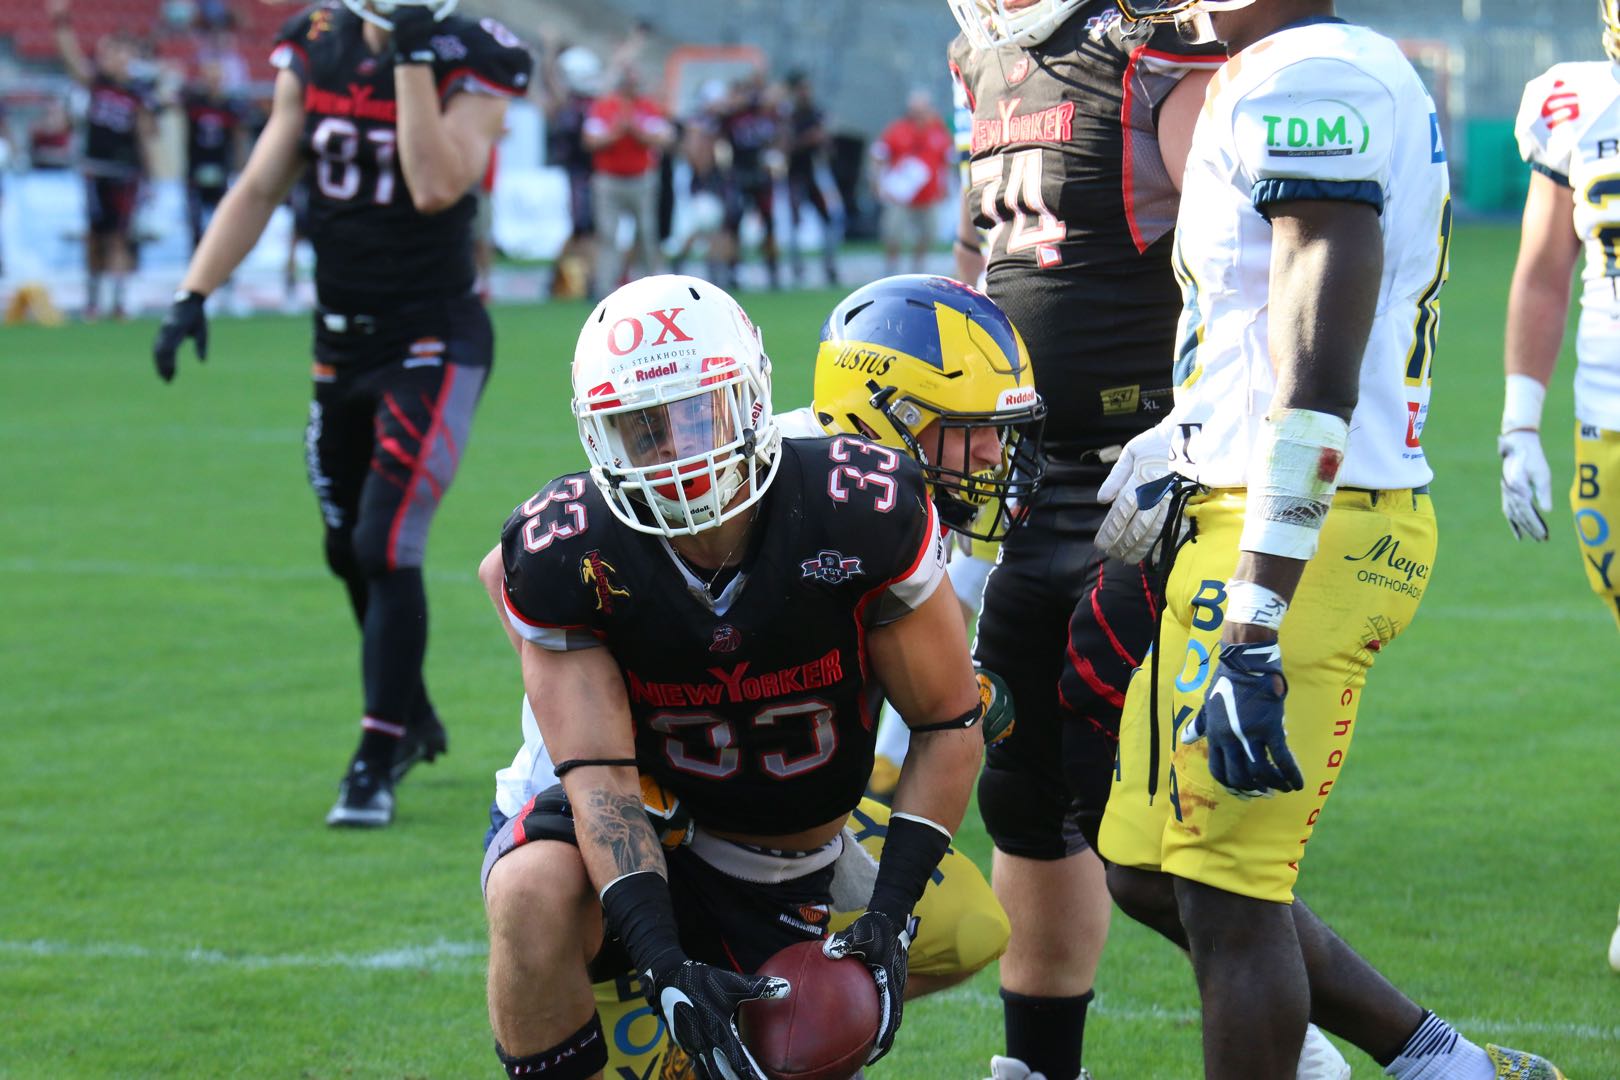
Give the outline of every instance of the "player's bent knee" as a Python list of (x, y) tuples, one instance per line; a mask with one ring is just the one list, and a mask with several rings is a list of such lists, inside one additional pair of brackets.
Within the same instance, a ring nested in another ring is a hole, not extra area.
[(520, 962), (541, 964), (590, 960), (600, 948), (602, 937), (601, 914), (582, 858), (576, 848), (566, 842), (541, 840), (518, 847), (500, 858), (490, 870), (484, 893), (492, 948), (508, 951)]
[(1109, 864), (1106, 871), (1107, 883), (1111, 897), (1119, 908), (1135, 921), (1154, 930), (1179, 945), (1185, 946), (1185, 932), (1182, 927), (1174, 883), (1167, 874)]
[(409, 568), (399, 557), (399, 550), (387, 521), (363, 520), (353, 530), (353, 551), (357, 566), (362, 575), (368, 578), (377, 578), (395, 570)]
[(327, 564), (332, 573), (341, 579), (347, 580), (360, 576), (360, 565), (355, 553), (352, 530), (346, 528), (340, 529), (327, 528), (325, 532), (324, 543), (324, 553)]

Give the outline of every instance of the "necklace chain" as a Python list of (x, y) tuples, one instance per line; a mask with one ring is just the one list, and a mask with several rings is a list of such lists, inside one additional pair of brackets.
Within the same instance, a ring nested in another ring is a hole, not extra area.
[(712, 596), (715, 584), (719, 578), (731, 565), (731, 560), (750, 533), (758, 506), (750, 509), (747, 522), (737, 539), (722, 559), (718, 567), (704, 579), (703, 569), (694, 564), (691, 560), (677, 550), (676, 553), (686, 565), (703, 584), (705, 592)]

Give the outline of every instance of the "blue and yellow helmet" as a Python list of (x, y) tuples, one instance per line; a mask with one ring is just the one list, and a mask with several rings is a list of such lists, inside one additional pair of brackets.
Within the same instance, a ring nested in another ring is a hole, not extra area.
[[(943, 522), (955, 531), (979, 539), (1000, 539), (1011, 522), (1011, 502), (1033, 494), (1045, 470), (1040, 445), (1046, 408), (1036, 390), (1026, 346), (1006, 315), (986, 296), (945, 276), (903, 275), (881, 279), (853, 292), (834, 309), (823, 327), (814, 376), (813, 408), (819, 423), (830, 432), (857, 434), (908, 453), (921, 462)], [(936, 420), (941, 434), (948, 428), (996, 428), (1003, 450), (999, 469), (972, 472), (965, 444), (962, 462), (935, 461), (942, 438), (926, 448), (917, 436)]]
[(1604, 28), (1602, 39), (1605, 52), (1612, 60), (1620, 61), (1620, 0), (1599, 0), (1600, 16)]

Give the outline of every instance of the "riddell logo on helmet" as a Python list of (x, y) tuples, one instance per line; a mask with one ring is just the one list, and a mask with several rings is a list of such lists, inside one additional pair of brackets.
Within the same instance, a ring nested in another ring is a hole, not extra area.
[(647, 368), (640, 369), (635, 372), (635, 379), (638, 383), (675, 374), (679, 367), (677, 362), (670, 363), (657, 365)]
[(1033, 387), (1002, 390), (998, 402), (998, 409), (1022, 407), (1034, 404), (1039, 396)]

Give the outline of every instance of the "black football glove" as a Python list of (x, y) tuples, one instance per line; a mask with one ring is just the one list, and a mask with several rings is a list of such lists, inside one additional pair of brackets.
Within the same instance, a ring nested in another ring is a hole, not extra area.
[(879, 995), (880, 1019), (875, 1046), (866, 1064), (876, 1062), (890, 1050), (901, 1023), (908, 964), (908, 952), (916, 922), (915, 918), (908, 918), (903, 929), (888, 915), (877, 911), (867, 911), (846, 928), (828, 938), (823, 945), (823, 953), (834, 960), (852, 955), (864, 961), (875, 981)]
[(395, 64), (432, 64), (436, 58), (432, 45), (432, 38), (438, 23), (431, 10), (425, 7), (412, 5), (408, 6), (396, 6), (391, 16), (393, 40), (396, 55)]
[(741, 1040), (737, 1020), (738, 1009), (745, 1000), (786, 998), (791, 988), (789, 981), (776, 977), (746, 976), (689, 959), (657, 971), (646, 971), (643, 980), (649, 1002), (656, 1013), (662, 1017), (676, 1045), (691, 1057), (701, 1076), (711, 1080), (766, 1080), (765, 1073)]
[(177, 369), (177, 350), (186, 338), (193, 338), (199, 362), (206, 360), (208, 333), (207, 320), (204, 305), (206, 297), (202, 294), (183, 290), (176, 294), (170, 309), (160, 326), (153, 347), (153, 358), (158, 376), (166, 383), (172, 381)]
[(1304, 779), (1287, 744), (1283, 708), (1288, 684), (1283, 674), (1280, 645), (1272, 643), (1222, 644), (1202, 709), (1182, 733), (1181, 741), (1187, 745), (1207, 736), (1209, 740), (1209, 766), (1212, 777), (1232, 794), (1248, 798), (1304, 789)]

